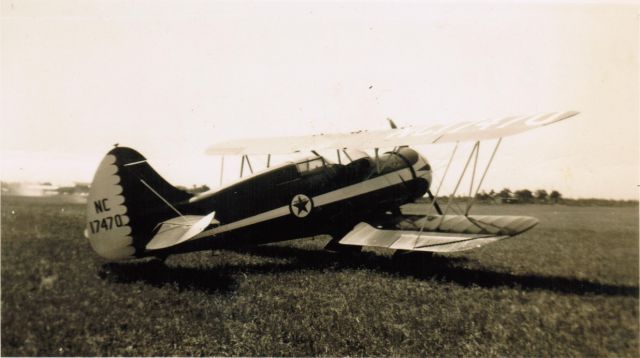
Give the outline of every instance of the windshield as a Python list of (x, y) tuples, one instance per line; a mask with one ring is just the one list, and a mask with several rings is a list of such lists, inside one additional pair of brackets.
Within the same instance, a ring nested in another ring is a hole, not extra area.
[(323, 157), (319, 156), (315, 156), (296, 161), (296, 166), (299, 173), (305, 173), (324, 166), (331, 163)]
[(307, 172), (319, 167), (322, 167), (324, 164), (322, 158), (318, 158), (312, 160), (306, 161), (299, 163), (296, 164), (298, 171), (301, 173)]

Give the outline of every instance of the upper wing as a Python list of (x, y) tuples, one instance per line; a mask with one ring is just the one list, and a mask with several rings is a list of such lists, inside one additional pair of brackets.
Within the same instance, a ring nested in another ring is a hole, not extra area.
[(450, 125), (434, 125), (426, 127), (416, 127), (347, 133), (310, 135), (306, 136), (263, 138), (245, 139), (222, 142), (209, 147), (205, 153), (212, 155), (286, 154), (310, 150), (342, 149), (347, 148), (359, 149), (386, 148), (413, 145), (494, 139), (511, 135), (553, 123), (577, 115), (577, 111), (569, 111), (543, 114), (533, 116), (511, 117), (472, 122), (463, 122)]

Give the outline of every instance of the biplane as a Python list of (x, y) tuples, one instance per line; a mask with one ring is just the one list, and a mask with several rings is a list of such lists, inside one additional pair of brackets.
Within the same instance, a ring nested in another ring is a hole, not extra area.
[[(206, 150), (206, 154), (222, 156), (222, 171), (225, 155), (241, 156), (240, 179), (211, 191), (194, 194), (173, 187), (155, 171), (141, 154), (130, 148), (117, 146), (108, 152), (99, 165), (94, 177), (88, 198), (85, 234), (95, 252), (106, 259), (119, 260), (153, 256), (163, 259), (172, 254), (255, 245), (321, 235), (332, 236), (325, 249), (340, 251), (357, 251), (366, 246), (387, 248), (403, 251), (452, 252), (472, 249), (523, 233), (536, 225), (537, 219), (526, 216), (471, 215), (470, 210), (503, 137), (555, 123), (579, 113), (571, 111), (454, 124), (398, 128), (390, 119), (391, 129), (348, 133), (235, 140), (214, 144)], [(410, 146), (442, 143), (456, 143), (434, 194), (432, 185), (433, 172), (429, 161)], [(473, 148), (464, 161), (464, 167), (445, 203), (438, 194), (461, 142), (474, 142)], [(465, 175), (470, 175), (469, 195), (464, 208), (455, 209), (452, 203)], [(485, 168), (477, 168), (481, 141), (496, 140)], [(271, 154), (310, 153), (299, 159), (271, 166)], [(250, 159), (256, 155), (267, 155), (266, 168), (254, 174)], [(337, 161), (319, 154), (327, 151), (335, 152)], [(243, 173), (245, 166), (252, 172), (247, 177)]]

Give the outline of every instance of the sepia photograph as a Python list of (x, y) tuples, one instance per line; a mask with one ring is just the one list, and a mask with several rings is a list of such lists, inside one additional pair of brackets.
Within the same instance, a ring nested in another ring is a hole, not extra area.
[(640, 99), (640, 5), (634, 2), (560, 1), (402, 1), (0, 0), (0, 229), (0, 355), (5, 356), (455, 357), (468, 356), (495, 357), (637, 357), (640, 353), (639, 281)]

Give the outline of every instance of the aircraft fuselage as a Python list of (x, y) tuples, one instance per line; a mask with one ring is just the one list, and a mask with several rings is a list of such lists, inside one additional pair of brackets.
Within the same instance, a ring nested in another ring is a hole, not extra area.
[(414, 150), (404, 147), (376, 158), (364, 157), (345, 164), (330, 163), (320, 156), (294, 163), (288, 163), (244, 179), (216, 191), (195, 196), (176, 206), (183, 213), (189, 215), (205, 215), (213, 211), (220, 225), (209, 228), (185, 244), (169, 249), (170, 253), (229, 246), (253, 245), (325, 234), (339, 237), (350, 230), (365, 217), (392, 210), (425, 194), (431, 179), (431, 170), (427, 161)]

